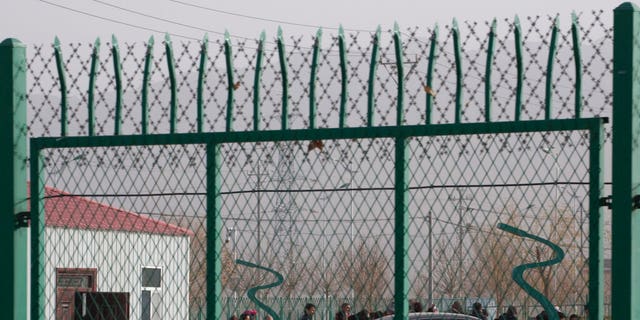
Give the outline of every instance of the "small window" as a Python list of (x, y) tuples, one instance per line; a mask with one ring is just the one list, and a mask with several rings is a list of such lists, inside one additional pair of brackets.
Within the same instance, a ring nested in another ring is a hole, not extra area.
[(156, 288), (160, 288), (161, 287), (161, 283), (162, 277), (160, 268), (153, 268), (143, 267), (142, 270), (142, 280), (141, 278), (142, 287)]

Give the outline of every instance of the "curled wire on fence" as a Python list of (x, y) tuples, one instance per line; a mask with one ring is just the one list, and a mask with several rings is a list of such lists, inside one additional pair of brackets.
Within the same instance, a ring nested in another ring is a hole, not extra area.
[(531, 296), (541, 304), (551, 319), (558, 319), (558, 317), (555, 306), (541, 293), (524, 280), (524, 272), (528, 269), (550, 266), (562, 262), (565, 256), (564, 251), (556, 244), (548, 240), (526, 232), (510, 225), (499, 223), (497, 227), (504, 231), (518, 236), (535, 240), (548, 246), (553, 250), (555, 257), (549, 260), (520, 265), (514, 268), (512, 272), (512, 278), (525, 292)]
[(284, 281), (283, 275), (274, 270), (246, 261), (238, 259), (236, 261), (237, 264), (259, 269), (266, 271), (274, 275), (278, 279), (274, 282), (269, 284), (256, 286), (249, 289), (247, 292), (248, 297), (260, 307), (265, 310), (268, 314), (272, 316), (274, 320), (280, 320), (279, 315), (271, 308), (259, 300), (256, 296), (257, 292), (260, 290), (273, 288), (281, 285)]

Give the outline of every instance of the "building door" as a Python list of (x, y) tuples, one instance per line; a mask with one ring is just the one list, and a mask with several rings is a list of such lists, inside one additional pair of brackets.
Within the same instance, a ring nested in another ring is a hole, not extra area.
[(93, 268), (88, 268), (84, 269), (78, 268), (56, 268), (56, 320), (73, 320), (75, 292), (95, 292), (96, 290), (97, 269)]
[(129, 299), (130, 294), (127, 292), (76, 292), (75, 299), (75, 316), (74, 320), (128, 320), (130, 312), (129, 309)]

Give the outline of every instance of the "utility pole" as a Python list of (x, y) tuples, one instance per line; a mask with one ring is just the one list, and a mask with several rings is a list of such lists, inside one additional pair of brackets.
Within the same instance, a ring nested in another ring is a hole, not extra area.
[[(456, 270), (456, 274), (462, 272), (463, 268), (463, 257), (464, 255), (462, 251), (463, 248), (464, 238), (466, 232), (467, 226), (464, 220), (464, 213), (469, 211), (468, 201), (472, 200), (473, 198), (464, 194), (460, 187), (456, 187), (457, 197), (449, 196), (449, 200), (457, 202), (455, 209), (458, 213), (458, 243), (456, 251), (458, 256), (457, 258), (458, 262), (458, 269)], [(462, 282), (460, 281), (458, 288), (458, 295), (462, 290)]]

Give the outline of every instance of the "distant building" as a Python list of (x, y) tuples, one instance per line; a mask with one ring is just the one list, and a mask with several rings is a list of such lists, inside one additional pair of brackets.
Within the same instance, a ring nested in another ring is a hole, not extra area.
[(45, 233), (41, 239), (45, 242), (44, 269), (43, 308), (45, 319), (88, 319), (99, 318), (96, 314), (115, 311), (115, 319), (187, 319), (189, 314), (189, 251), (192, 231), (161, 221), (47, 187), (45, 191)]

